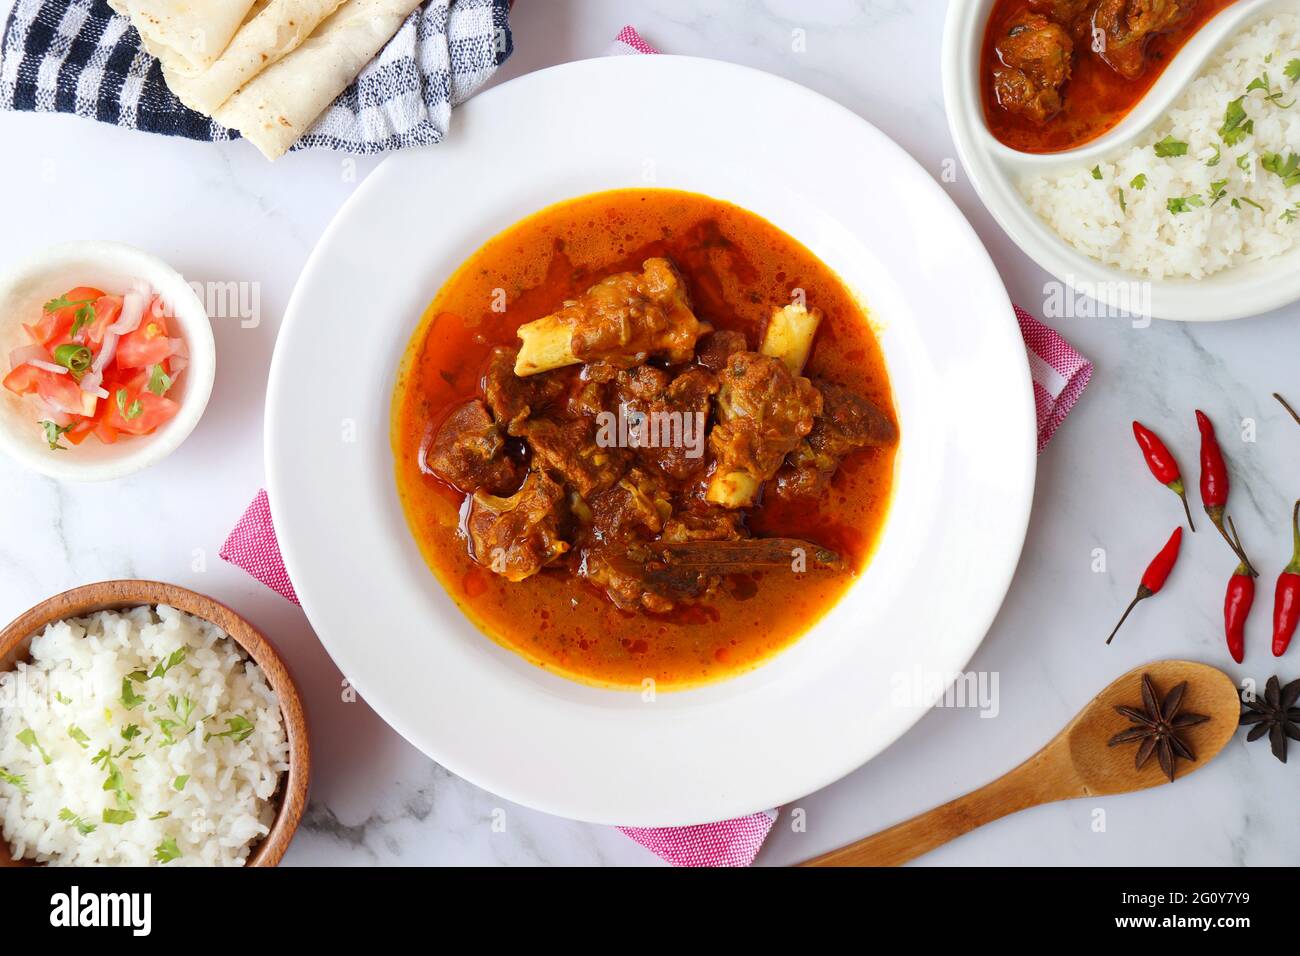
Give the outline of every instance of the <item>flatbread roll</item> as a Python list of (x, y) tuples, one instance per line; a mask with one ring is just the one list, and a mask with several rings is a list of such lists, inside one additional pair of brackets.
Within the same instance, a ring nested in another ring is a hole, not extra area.
[(194, 75), (210, 67), (220, 56), (247, 16), (255, 0), (108, 0), (110, 8), (129, 19), (141, 36), (145, 48), (175, 75)]
[(164, 64), (164, 75), (169, 87), (187, 107), (210, 116), (242, 86), (302, 44), (320, 24), (342, 4), (343, 0), (260, 0), (250, 11), (250, 17), (240, 28), (222, 54), (207, 70), (195, 75), (176, 74)]
[(420, 5), (421, 0), (347, 0), (299, 46), (245, 84), (212, 115), (220, 124), (237, 130), (272, 161), (287, 151), (399, 29), (406, 17)]

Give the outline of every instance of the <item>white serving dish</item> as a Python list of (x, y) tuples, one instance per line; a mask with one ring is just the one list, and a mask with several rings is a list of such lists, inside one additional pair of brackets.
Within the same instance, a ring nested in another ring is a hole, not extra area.
[(1025, 154), (999, 143), (987, 128), (980, 92), (979, 66), (986, 23), (994, 0), (950, 0), (942, 52), (943, 87), (949, 125), (961, 160), (985, 206), (1022, 251), (1059, 280), (1119, 311), (1135, 301), (1133, 282), (1146, 283), (1152, 317), (1188, 321), (1214, 321), (1254, 316), (1300, 300), (1300, 246), (1274, 259), (1227, 269), (1201, 279), (1179, 278), (1154, 279), (1103, 264), (1070, 245), (1030, 208), (1017, 187), (1018, 178), (1067, 166), (1089, 166), (1126, 147), (1157, 122), (1214, 55), (1246, 24), (1280, 10), (1300, 10), (1297, 0), (1241, 0), (1219, 13), (1187, 42), (1148, 93), (1123, 121), (1098, 139), (1072, 150), (1046, 154)]
[(186, 339), (190, 361), (169, 396), (181, 404), (177, 415), (147, 436), (122, 436), (115, 444), (105, 445), (91, 435), (78, 446), (52, 452), (44, 438), (31, 403), (0, 388), (0, 450), (28, 468), (57, 479), (71, 481), (100, 481), (123, 477), (153, 465), (174, 451), (197, 425), (209, 400), (215, 373), (215, 345), (209, 318), (201, 301), (180, 273), (152, 254), (121, 243), (104, 241), (72, 241), (37, 252), (0, 275), (0, 367), (8, 374), (10, 350), (29, 343), (21, 325), (36, 321), (44, 303), (76, 286), (89, 285), (111, 293), (123, 293), (132, 279), (146, 280), (173, 310), (174, 333)]

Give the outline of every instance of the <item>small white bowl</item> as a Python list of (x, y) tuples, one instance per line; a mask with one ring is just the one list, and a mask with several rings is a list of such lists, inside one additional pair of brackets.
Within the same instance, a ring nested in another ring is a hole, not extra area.
[(210, 397), (215, 371), (215, 345), (210, 322), (202, 302), (180, 273), (155, 256), (122, 243), (102, 241), (72, 241), (33, 254), (0, 276), (0, 376), (9, 372), (8, 352), (29, 343), (21, 326), (38, 318), (44, 303), (77, 286), (92, 286), (116, 295), (125, 292), (132, 278), (147, 281), (173, 310), (174, 333), (184, 338), (189, 351), (189, 363), (179, 379), (174, 397), (181, 407), (176, 416), (146, 436), (124, 436), (110, 446), (89, 435), (81, 444), (58, 452), (50, 449), (37, 422), (36, 412), (30, 402), (0, 387), (0, 451), (35, 471), (60, 480), (89, 482), (116, 479), (144, 469), (163, 459), (181, 444), (199, 421)]
[(1241, 0), (1217, 14), (1185, 44), (1150, 90), (1119, 125), (1092, 142), (1070, 150), (1047, 154), (1021, 153), (998, 142), (987, 128), (980, 92), (980, 71), (983, 37), (994, 0), (951, 0), (945, 27), (942, 57), (944, 96), (949, 125), (961, 161), (984, 205), (1021, 250), (1060, 281), (1120, 312), (1131, 311), (1135, 284), (1148, 292), (1150, 316), (1181, 321), (1215, 321), (1255, 316), (1300, 300), (1300, 246), (1272, 259), (1239, 265), (1202, 278), (1154, 278), (1104, 264), (1071, 245), (1032, 210), (1017, 186), (1021, 176), (1039, 174), (1064, 166), (1089, 167), (1141, 137), (1162, 118), (1208, 61), (1248, 24), (1261, 17), (1296, 8), (1295, 0)]

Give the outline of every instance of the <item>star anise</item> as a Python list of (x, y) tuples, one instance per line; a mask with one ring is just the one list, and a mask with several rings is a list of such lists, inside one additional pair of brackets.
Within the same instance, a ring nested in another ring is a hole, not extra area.
[(1247, 736), (1247, 741), (1254, 741), (1268, 733), (1273, 755), (1284, 764), (1287, 759), (1287, 737), (1300, 742), (1300, 678), (1281, 688), (1278, 676), (1272, 676), (1267, 682), (1263, 698), (1242, 701), (1248, 709), (1240, 716), (1240, 726), (1255, 725)]
[(1115, 710), (1129, 719), (1136, 725), (1113, 736), (1108, 742), (1109, 746), (1136, 741), (1140, 741), (1136, 756), (1136, 767), (1141, 769), (1154, 752), (1157, 756), (1161, 768), (1171, 782), (1175, 777), (1175, 762), (1178, 757), (1190, 760), (1196, 759), (1192, 749), (1178, 734), (1181, 730), (1209, 720), (1209, 716), (1179, 712), (1187, 684), (1186, 680), (1169, 692), (1161, 703), (1150, 677), (1144, 673), (1142, 680), (1143, 711), (1125, 706), (1116, 706)]

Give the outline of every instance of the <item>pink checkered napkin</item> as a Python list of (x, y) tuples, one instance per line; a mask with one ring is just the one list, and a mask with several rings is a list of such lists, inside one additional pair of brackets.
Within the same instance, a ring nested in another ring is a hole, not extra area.
[[(715, 823), (671, 828), (619, 827), (620, 831), (666, 861), (677, 866), (720, 866), (743, 867), (752, 863), (777, 817), (775, 809)], [(1029, 356), (1037, 409), (1038, 447), (1040, 453), (1088, 384), (1094, 366), (1055, 332), (1017, 306), (1016, 313)], [(219, 552), (223, 559), (239, 567), (295, 604), (299, 603), (283, 561), (274, 532), (267, 493), (260, 490)], [(658, 53), (630, 26), (622, 28), (610, 54), (649, 54)]]

